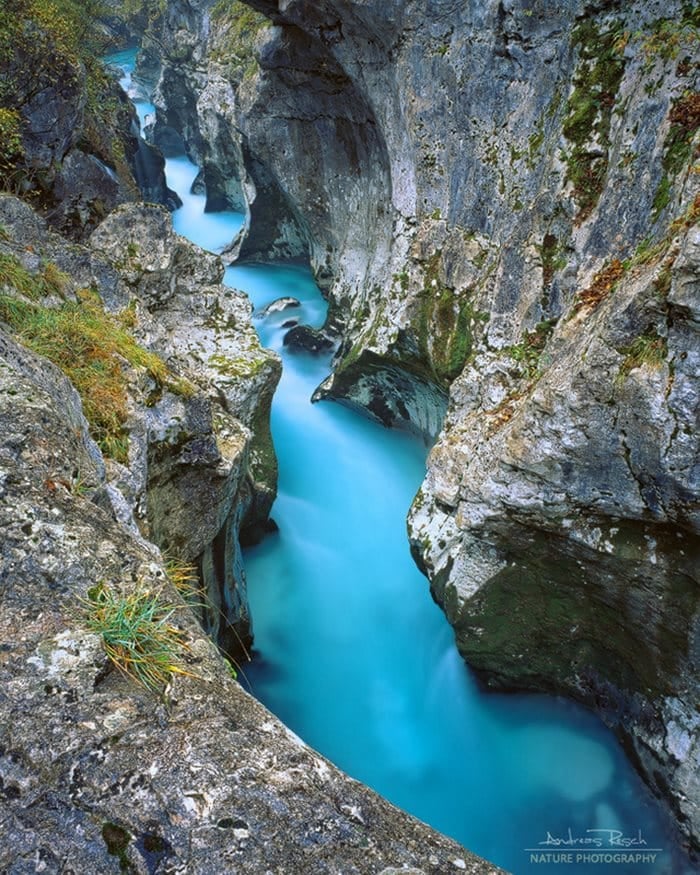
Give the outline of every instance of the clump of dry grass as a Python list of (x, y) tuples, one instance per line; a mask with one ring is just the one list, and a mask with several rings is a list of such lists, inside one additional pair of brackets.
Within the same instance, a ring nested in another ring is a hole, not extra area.
[(42, 306), (39, 302), (44, 295), (63, 292), (69, 279), (50, 263), (45, 265), (42, 274), (32, 275), (12, 256), (0, 255), (0, 285), (22, 296), (0, 293), (0, 321), (5, 322), (21, 343), (56, 364), (71, 381), (80, 395), (92, 435), (106, 455), (122, 463), (128, 462), (128, 435), (125, 427), (128, 415), (128, 367), (145, 370), (160, 388), (164, 386), (188, 398), (194, 390), (188, 381), (174, 376), (161, 358), (138, 343), (123, 319), (105, 312), (98, 295), (87, 289), (77, 291), (78, 301), (65, 301), (57, 307)]
[(123, 592), (101, 582), (90, 590), (84, 604), (84, 615), (87, 628), (101, 637), (105, 651), (115, 667), (125, 675), (150, 690), (161, 691), (175, 674), (194, 676), (182, 666), (182, 655), (187, 650), (186, 633), (172, 622), (173, 615), (183, 606), (166, 602), (159, 591), (142, 584)]

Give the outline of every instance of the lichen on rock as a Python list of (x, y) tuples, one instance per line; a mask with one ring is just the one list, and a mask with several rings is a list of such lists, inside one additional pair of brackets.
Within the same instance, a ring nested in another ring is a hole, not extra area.
[[(316, 395), (341, 399), (388, 425), (402, 425), (439, 438), (409, 523), (414, 551), (456, 630), (461, 651), (497, 686), (564, 691), (594, 707), (621, 734), (646, 780), (666, 799), (688, 843), (698, 845), (697, 729), (694, 719), (698, 590), (690, 558), (696, 548), (697, 262), (697, 118), (699, 21), (691, 3), (642, 0), (628, 4), (472, 2), (419, 4), (396, 0), (384, 4), (245, 0), (272, 22), (254, 39), (257, 69), (227, 70), (215, 22), (173, 4), (173, 21), (161, 23), (162, 64), (158, 103), (164, 121), (176, 106), (187, 106), (188, 147), (196, 151), (212, 118), (237, 141), (236, 163), (252, 222), (236, 245), (247, 258), (307, 257), (329, 304), (328, 327), (341, 338), (333, 374)], [(193, 96), (222, 81), (232, 94), (226, 114)], [(175, 51), (176, 20), (198, 46), (196, 63), (183, 63)], [(207, 150), (208, 164), (232, 168), (229, 150)]]

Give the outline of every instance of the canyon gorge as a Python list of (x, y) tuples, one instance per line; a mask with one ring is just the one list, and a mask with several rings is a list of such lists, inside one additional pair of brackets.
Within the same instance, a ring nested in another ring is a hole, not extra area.
[[(5, 0), (21, 31), (2, 30), (1, 153), (0, 324), (3, 418), (1, 495), (4, 707), (0, 791), (10, 806), (0, 860), (7, 871), (449, 872), (498, 870), (351, 781), (287, 730), (229, 676), (255, 643), (241, 546), (256, 544), (268, 532), (278, 473), (268, 417), (281, 370), (279, 355), (259, 344), (247, 296), (225, 280), (225, 264), (308, 266), (329, 307), (311, 338), (334, 351), (330, 376), (314, 388), (315, 403), (334, 401), (384, 426), (404, 430), (428, 445), (427, 471), (407, 516), (411, 554), (454, 631), (458, 650), (485, 690), (563, 695), (591, 709), (614, 731), (690, 855), (700, 852), (700, 639), (698, 478), (700, 13), (687, 2), (385, 0), (174, 0), (108, 5), (99, 18), (114, 47), (139, 45), (131, 95), (154, 104), (142, 130), (113, 72), (96, 74), (25, 0)], [(193, 613), (177, 610), (187, 655), (160, 700), (111, 669), (95, 635), (82, 628), (76, 603), (103, 599), (99, 585), (158, 589), (174, 604), (178, 563), (197, 579)], [(88, 314), (107, 334), (128, 333), (117, 353), (124, 401), (115, 425), (93, 420), (27, 315)], [(167, 160), (184, 154), (200, 168), (192, 188), (209, 210), (241, 213), (241, 229), (217, 256), (178, 236), (169, 215), (188, 195), (166, 178)], [(31, 734), (36, 720), (48, 742)]]

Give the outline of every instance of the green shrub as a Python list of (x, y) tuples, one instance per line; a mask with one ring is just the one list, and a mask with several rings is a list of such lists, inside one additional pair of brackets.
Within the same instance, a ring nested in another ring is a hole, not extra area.
[(21, 121), (19, 113), (16, 109), (11, 109), (0, 107), (0, 180), (5, 180), (4, 187), (9, 188), (8, 180), (11, 173), (23, 156), (23, 150), (21, 134)]
[(660, 368), (666, 360), (668, 351), (666, 338), (660, 337), (655, 330), (651, 330), (638, 337), (627, 347), (620, 350), (626, 356), (620, 368), (618, 379), (623, 379), (634, 369), (646, 365), (652, 368)]

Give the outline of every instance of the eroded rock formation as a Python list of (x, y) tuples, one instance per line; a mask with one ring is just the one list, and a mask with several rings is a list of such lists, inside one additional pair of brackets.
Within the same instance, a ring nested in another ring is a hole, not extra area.
[[(345, 776), (299, 741), (232, 679), (230, 661), (248, 635), (238, 536), (264, 524), (276, 488), (276, 463), (269, 436), (269, 403), (280, 371), (277, 356), (261, 349), (250, 322), (251, 308), (246, 296), (222, 286), (222, 262), (175, 235), (166, 210), (152, 205), (123, 204), (101, 221), (115, 204), (139, 197), (127, 161), (113, 164), (135, 137), (133, 114), (110, 87), (101, 93), (117, 99), (113, 128), (97, 128), (95, 110), (85, 113), (87, 80), (81, 63), (66, 57), (65, 78), (52, 79), (57, 57), (37, 58), (36, 50), (54, 39), (40, 28), (36, 45), (0, 40), (0, 58), (18, 75), (25, 48), (35, 52), (26, 62), (38, 88), (0, 116), (11, 137), (0, 144), (2, 178), (46, 213), (54, 226), (84, 242), (71, 244), (25, 203), (4, 194), (0, 198), (0, 780), (0, 869), (9, 872), (334, 872), (429, 873), (498, 871)], [(145, 650), (131, 651), (137, 662), (124, 660), (125, 639), (140, 640), (121, 623), (127, 610), (146, 602), (175, 651), (160, 655), (161, 672), (149, 691), (134, 684)], [(179, 573), (158, 548), (197, 566), (205, 591), (185, 578), (188, 606), (175, 588)], [(17, 17), (0, 20), (36, 37), (36, 21), (25, 26), (23, 0), (7, 0)], [(119, 604), (118, 641), (108, 638), (103, 608), (108, 598)], [(116, 137), (102, 153), (92, 150), (102, 134)], [(83, 392), (83, 405), (75, 387), (48, 358), (58, 361)], [(79, 371), (88, 361), (93, 369), (84, 380)]]
[(383, 421), (436, 434), (442, 428), (409, 523), (414, 551), (457, 632), (460, 651), (494, 686), (563, 691), (592, 705), (620, 732), (643, 775), (668, 804), (691, 845), (700, 843), (699, 772), (697, 519), (698, 227), (697, 134), (700, 112), (697, 8), (684, 2), (472, 2), (392, 0), (385, 3), (246, 0), (269, 24), (230, 3), (228, 15), (203, 1), (171, 4), (157, 34), (162, 51), (158, 90), (159, 124), (180, 123), (189, 149), (202, 161), (213, 198), (230, 198), (217, 179), (238, 174), (254, 228), (238, 247), (244, 257), (307, 256), (331, 302), (329, 325), (344, 336), (334, 375), (321, 392), (359, 406)]
[[(384, 801), (306, 747), (231, 678), (228, 667), (168, 582), (161, 554), (94, 501), (95, 492), (108, 486), (101, 454), (89, 434), (77, 393), (55, 366), (28, 351), (0, 329), (0, 582), (0, 794), (2, 798), (0, 866), (6, 872), (184, 872), (188, 873), (351, 872), (497, 873), (495, 869)], [(108, 661), (100, 636), (88, 627), (97, 585), (122, 594), (150, 591), (175, 608), (170, 622), (178, 628), (184, 674), (175, 674), (162, 696), (139, 688)]]
[[(59, 270), (58, 297), (65, 301), (77, 301), (85, 288), (93, 289), (105, 310), (116, 317), (170, 369), (172, 378), (158, 382), (147, 372), (124, 361), (128, 414), (116, 446), (108, 444), (107, 481), (99, 496), (117, 518), (147, 539), (155, 541), (168, 557), (196, 565), (206, 593), (205, 625), (221, 646), (239, 660), (250, 642), (250, 624), (239, 542), (240, 530), (266, 521), (276, 490), (276, 463), (269, 432), (269, 407), (281, 368), (276, 354), (262, 350), (250, 321), (251, 305), (244, 295), (221, 285), (223, 266), (219, 260), (175, 234), (167, 210), (153, 205), (123, 205), (107, 218), (92, 235), (89, 248), (67, 244), (24, 204), (10, 197), (0, 198), (0, 220), (6, 232), (0, 250), (26, 268), (37, 272), (48, 262)], [(55, 308), (57, 288), (48, 288), (46, 298), (31, 303)]]
[(53, 227), (77, 239), (84, 239), (115, 205), (142, 198), (174, 208), (178, 198), (165, 184), (163, 155), (139, 136), (139, 124), (133, 107), (118, 85), (88, 49), (81, 57), (80, 48), (90, 40), (90, 9), (78, 17), (79, 23), (62, 15), (62, 7), (45, 8), (20, 0), (6, 0), (0, 25), (0, 179), (2, 189), (31, 199)]

